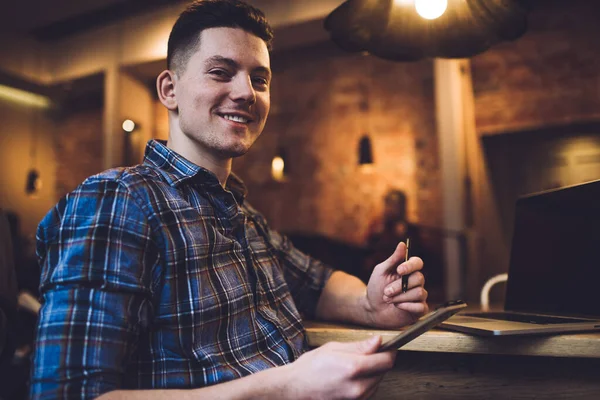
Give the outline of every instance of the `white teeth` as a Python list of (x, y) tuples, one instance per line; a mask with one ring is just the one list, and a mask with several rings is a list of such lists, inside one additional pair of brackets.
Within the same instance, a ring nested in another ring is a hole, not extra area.
[(248, 121), (248, 119), (239, 116), (229, 115), (224, 115), (223, 118), (236, 122), (245, 123), (249, 122)]

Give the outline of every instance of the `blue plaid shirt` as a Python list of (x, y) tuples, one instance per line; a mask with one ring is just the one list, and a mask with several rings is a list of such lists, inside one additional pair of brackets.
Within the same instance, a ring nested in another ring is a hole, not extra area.
[(305, 338), (300, 313), (313, 316), (321, 291), (332, 271), (319, 262), (296, 250), (285, 237), (270, 229), (262, 216), (244, 201), (245, 192), (240, 180), (231, 175), (224, 190), (214, 174), (189, 162), (158, 141), (149, 141), (143, 165), (110, 170), (89, 178), (57, 204), (43, 219), (38, 229), (38, 255), (42, 267), (41, 286), (42, 306), (33, 363), (31, 393), (33, 398), (91, 398), (118, 388), (195, 388), (227, 381), (293, 361), (305, 350)]

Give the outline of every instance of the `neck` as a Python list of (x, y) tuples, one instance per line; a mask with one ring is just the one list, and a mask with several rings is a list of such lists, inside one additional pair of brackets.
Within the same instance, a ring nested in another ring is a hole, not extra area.
[(208, 151), (196, 143), (192, 143), (183, 135), (170, 135), (166, 145), (168, 147), (191, 162), (214, 173), (222, 186), (224, 187), (231, 172), (232, 164), (232, 158), (224, 158), (216, 157)]

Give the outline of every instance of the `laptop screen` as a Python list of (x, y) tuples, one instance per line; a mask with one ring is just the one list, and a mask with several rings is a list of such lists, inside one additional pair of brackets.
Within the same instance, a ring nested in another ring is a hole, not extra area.
[(516, 203), (515, 222), (512, 245), (505, 308), (510, 311), (515, 311), (580, 316), (600, 316), (600, 180), (520, 198)]

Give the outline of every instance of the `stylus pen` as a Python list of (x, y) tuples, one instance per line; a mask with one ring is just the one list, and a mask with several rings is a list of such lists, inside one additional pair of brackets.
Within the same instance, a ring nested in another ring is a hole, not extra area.
[[(401, 276), (401, 280), (402, 292), (405, 293), (408, 291), (408, 284), (409, 274)], [(408, 261), (409, 255), (408, 257), (409, 251), (409, 246), (410, 240), (411, 239), (407, 238), (406, 243), (405, 262)]]

